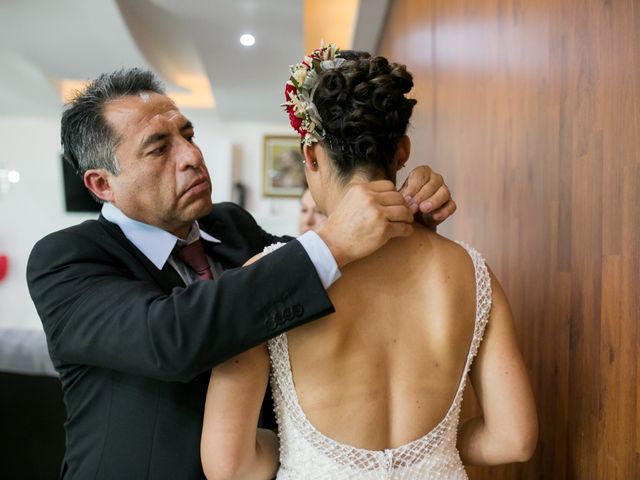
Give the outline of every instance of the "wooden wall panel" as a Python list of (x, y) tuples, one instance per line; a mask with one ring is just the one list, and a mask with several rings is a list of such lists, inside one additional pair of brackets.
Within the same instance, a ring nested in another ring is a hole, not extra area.
[(471, 479), (640, 479), (640, 356), (640, 286), (640, 0), (394, 0), (378, 51), (392, 60), (406, 63), (416, 78), (414, 96), (419, 100), (412, 122), (412, 164), (428, 162), (445, 175), (459, 206), (458, 214), (441, 229), (446, 236), (467, 241), (482, 251), (504, 286), (515, 313), (520, 343), (534, 384), (540, 420), (540, 439), (536, 455), (528, 464), (470, 469)]

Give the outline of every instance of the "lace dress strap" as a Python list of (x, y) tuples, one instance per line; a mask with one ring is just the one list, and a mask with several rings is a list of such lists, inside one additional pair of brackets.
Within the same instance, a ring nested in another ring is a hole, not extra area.
[(484, 259), (481, 254), (472, 247), (463, 242), (456, 242), (464, 248), (472, 259), (474, 265), (476, 285), (476, 315), (474, 332), (464, 372), (465, 378), (473, 360), (477, 354), (481, 342), (489, 319), (492, 302), (492, 293), (490, 276)]

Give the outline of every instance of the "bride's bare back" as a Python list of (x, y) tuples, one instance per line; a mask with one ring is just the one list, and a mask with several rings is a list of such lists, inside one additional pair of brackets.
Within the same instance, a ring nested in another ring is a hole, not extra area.
[(417, 227), (412, 237), (393, 240), (375, 254), (344, 269), (342, 277), (328, 292), (337, 312), (321, 321), (308, 324), (288, 333), (289, 349), (294, 380), (301, 405), (310, 422), (321, 432), (339, 442), (372, 450), (397, 447), (422, 436), (439, 423), (450, 407), (459, 384), (473, 334), (476, 306), (475, 277), (472, 260), (462, 247), (424, 228)]

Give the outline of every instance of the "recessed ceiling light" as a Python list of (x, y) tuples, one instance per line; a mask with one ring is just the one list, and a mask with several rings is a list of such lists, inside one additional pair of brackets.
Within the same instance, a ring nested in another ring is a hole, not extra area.
[(255, 43), (255, 38), (253, 35), (246, 33), (247, 34), (243, 34), (240, 38), (240, 43), (244, 46), (253, 46)]

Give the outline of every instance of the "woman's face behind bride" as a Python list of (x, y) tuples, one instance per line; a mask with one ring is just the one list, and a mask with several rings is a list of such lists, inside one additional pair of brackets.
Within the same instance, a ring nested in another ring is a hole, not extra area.
[(300, 235), (310, 230), (314, 230), (321, 226), (326, 219), (326, 216), (317, 205), (309, 189), (306, 189), (300, 199), (300, 208), (298, 220), (298, 230)]
[(412, 76), (403, 65), (388, 62), (385, 57), (371, 57), (368, 53), (345, 51), (339, 55), (346, 60), (338, 67), (322, 71), (318, 76), (317, 86), (312, 99), (322, 121), (323, 136), (321, 141), (304, 147), (307, 181), (312, 194), (321, 210), (329, 214), (341, 198), (343, 190), (348, 184), (360, 180), (387, 179), (395, 182), (396, 171), (407, 161), (410, 151), (410, 142), (405, 134), (415, 101), (405, 96), (413, 86)]

